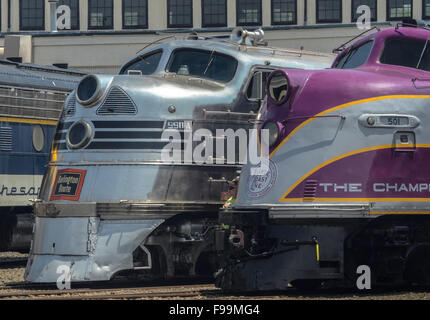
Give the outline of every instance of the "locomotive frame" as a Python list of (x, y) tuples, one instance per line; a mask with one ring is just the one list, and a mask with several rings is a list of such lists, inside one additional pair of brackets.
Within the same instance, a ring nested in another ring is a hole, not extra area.
[[(238, 198), (231, 211), (219, 212), (218, 251), (224, 254), (224, 264), (217, 276), (217, 285), (226, 290), (243, 290), (247, 291), (284, 289), (291, 285), (303, 290), (325, 286), (355, 286), (362, 266), (370, 267), (372, 286), (428, 285), (430, 280), (430, 231), (429, 190), (425, 159), (429, 151), (427, 123), (429, 91), (426, 81), (429, 70), (428, 41), (429, 29), (404, 23), (392, 28), (378, 31), (359, 40), (341, 52), (330, 70), (315, 71), (281, 70), (270, 75), (284, 80), (283, 89), (288, 90), (288, 95), (278, 96), (268, 80), (268, 98), (260, 113), (261, 121), (259, 128), (268, 128), (276, 138), (270, 146), (271, 172), (263, 178), (263, 183), (256, 187), (248, 165), (242, 171)], [(270, 182), (268, 177), (277, 175), (283, 177)]]
[[(216, 269), (213, 234), (221, 201), (220, 196), (241, 167), (241, 162), (208, 165), (192, 164), (167, 164), (160, 161), (160, 151), (169, 141), (161, 140), (162, 132), (173, 127), (183, 128), (188, 121), (193, 122), (193, 130), (204, 128), (211, 130), (229, 128), (248, 128), (252, 126), (265, 93), (263, 84), (270, 72), (281, 66), (292, 68), (322, 68), (331, 65), (333, 56), (298, 50), (280, 49), (264, 46), (261, 31), (253, 33), (238, 28), (231, 38), (208, 38), (192, 35), (183, 40), (170, 41), (144, 50), (139, 56), (124, 64), (119, 76), (91, 75), (82, 80), (76, 91), (75, 113), (63, 118), (57, 132), (48, 169), (41, 192), (41, 200), (36, 206), (36, 222), (33, 244), (25, 277), (29, 282), (56, 282), (58, 266), (65, 265), (70, 268), (72, 281), (103, 281), (123, 276), (149, 278), (204, 275), (211, 275)], [(68, 185), (58, 186), (58, 181), (71, 181), (80, 169), (86, 175)], [(60, 189), (78, 190), (78, 183), (83, 183), (80, 194), (61, 194)]]

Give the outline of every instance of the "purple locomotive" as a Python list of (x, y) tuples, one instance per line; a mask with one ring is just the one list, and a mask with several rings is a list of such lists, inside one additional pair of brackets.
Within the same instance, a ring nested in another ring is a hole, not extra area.
[(278, 70), (273, 72), (267, 82), (268, 97), (259, 114), (259, 128), (269, 130), (270, 163), (268, 172), (263, 176), (250, 175), (251, 165), (242, 169), (237, 199), (230, 210), (221, 211), (219, 217), (221, 227), (217, 233), (218, 251), (223, 252), (224, 264), (217, 276), (217, 285), (223, 289), (244, 290), (269, 290), (284, 289), (291, 285), (298, 288), (316, 288), (322, 286), (355, 286), (361, 275), (361, 270), (369, 270), (372, 286), (406, 284), (430, 284), (430, 127), (426, 127), (430, 120), (430, 28), (402, 23), (393, 28), (385, 29), (368, 35), (341, 51), (330, 70)]

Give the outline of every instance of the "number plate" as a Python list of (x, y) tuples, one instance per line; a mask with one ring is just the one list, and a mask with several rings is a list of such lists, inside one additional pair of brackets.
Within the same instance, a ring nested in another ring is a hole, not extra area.
[(165, 122), (164, 130), (180, 130), (178, 131), (191, 130), (192, 128), (192, 121), (188, 120), (175, 120), (171, 121), (169, 120)]
[(380, 119), (381, 123), (387, 126), (400, 126), (404, 127), (405, 126), (409, 126), (409, 119), (406, 117), (390, 117), (382, 116), (384, 117), (380, 117)]
[(363, 126), (369, 128), (415, 128), (420, 124), (420, 120), (415, 116), (410, 115), (388, 114), (364, 114), (359, 117), (359, 123)]

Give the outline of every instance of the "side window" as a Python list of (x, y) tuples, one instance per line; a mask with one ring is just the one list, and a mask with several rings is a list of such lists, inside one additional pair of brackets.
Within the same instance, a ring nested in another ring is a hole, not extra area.
[(345, 62), (349, 56), (350, 52), (347, 52), (338, 62), (335, 68), (339, 68), (338, 69), (342, 68), (345, 63)]
[(247, 90), (247, 96), (248, 100), (263, 100), (266, 95), (266, 88), (267, 80), (269, 76), (273, 70), (256, 70), (253, 74), (251, 79), (249, 82)]
[(357, 48), (353, 49), (350, 53), (345, 55), (340, 61), (336, 67), (336, 68), (345, 69), (351, 69), (356, 68), (364, 64), (368, 59), (370, 55), (373, 45), (373, 41), (370, 41), (366, 43)]
[(151, 53), (145, 56), (140, 56), (127, 66), (119, 73), (125, 74), (138, 75), (136, 74), (145, 75), (150, 75), (154, 73), (158, 66), (162, 55), (162, 51), (157, 51), (159, 52)]
[(417, 40), (409, 39), (391, 39), (386, 42), (383, 54), (381, 55), (380, 62), (384, 64), (396, 65), (401, 66), (419, 69), (426, 71), (430, 71), (430, 38), (426, 42)]

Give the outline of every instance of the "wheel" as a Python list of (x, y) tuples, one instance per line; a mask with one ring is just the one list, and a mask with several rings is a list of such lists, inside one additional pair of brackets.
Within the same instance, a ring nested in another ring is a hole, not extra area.
[(418, 247), (414, 249), (409, 254), (407, 258), (404, 274), (404, 278), (406, 282), (410, 285), (419, 285), (423, 286), (426, 285), (430, 285), (430, 246), (426, 245)]

